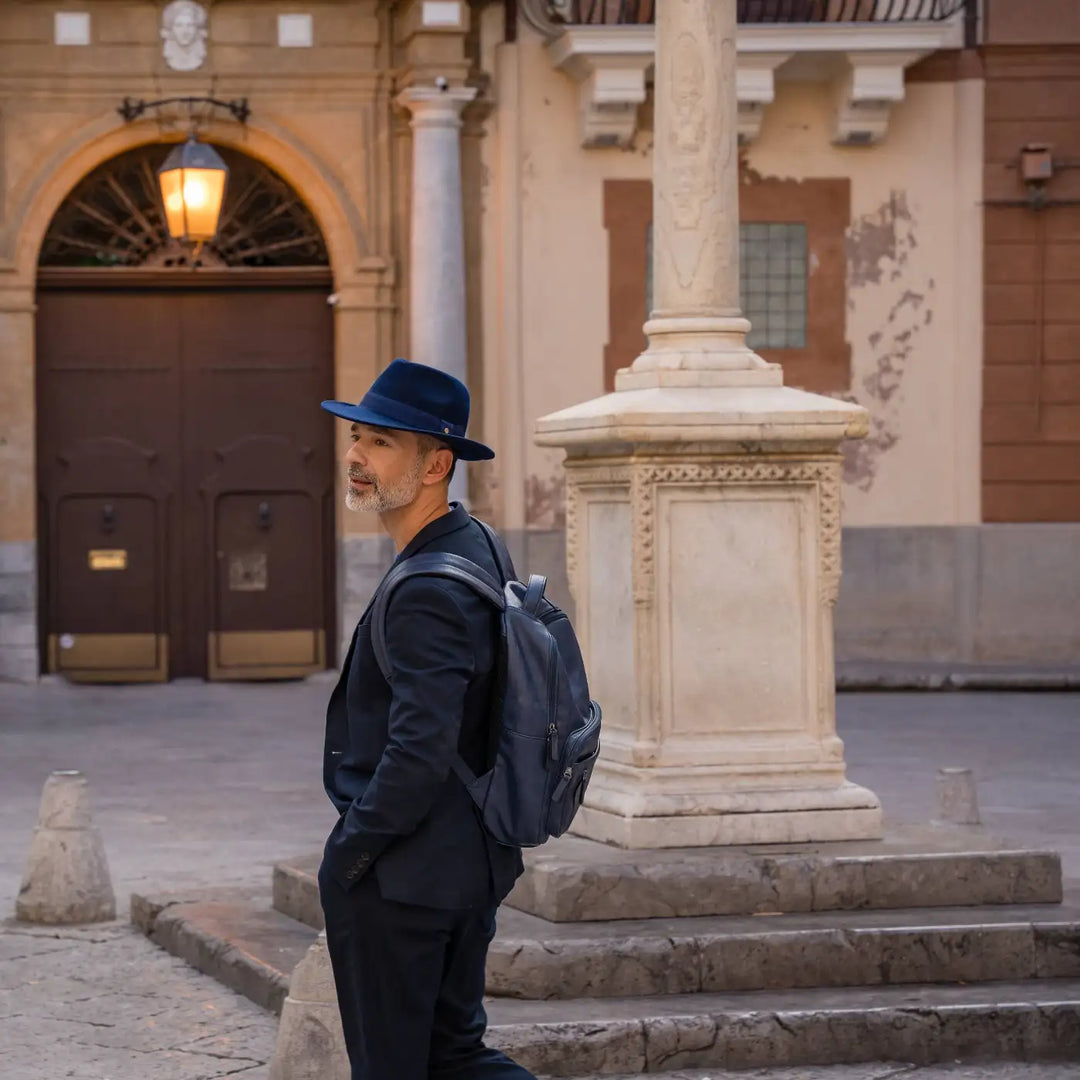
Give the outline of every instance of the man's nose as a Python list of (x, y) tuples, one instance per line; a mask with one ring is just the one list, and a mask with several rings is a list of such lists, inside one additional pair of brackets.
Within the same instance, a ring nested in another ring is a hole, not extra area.
[(345, 461), (351, 464), (356, 464), (363, 465), (365, 460), (359, 442), (352, 442), (345, 456)]

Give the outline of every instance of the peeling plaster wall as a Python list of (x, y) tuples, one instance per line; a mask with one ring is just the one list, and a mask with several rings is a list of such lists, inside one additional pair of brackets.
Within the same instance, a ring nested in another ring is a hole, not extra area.
[[(855, 525), (953, 525), (979, 521), (979, 425), (981, 370), (981, 241), (982, 83), (909, 83), (904, 102), (894, 107), (886, 140), (872, 147), (841, 148), (831, 145), (831, 89), (825, 84), (780, 82), (758, 141), (748, 148), (747, 165), (765, 178), (851, 177), (852, 204), (846, 335), (853, 349), (851, 397), (872, 411), (872, 435), (847, 453), (846, 523)], [(487, 232), (501, 261), (511, 253), (520, 282), (512, 293), (499, 293), (491, 275), (484, 305), (499, 304), (501, 317), (520, 320), (510, 348), (496, 332), (494, 315), (485, 333), (485, 353), (519, 372), (519, 397), (500, 396), (504, 416), (520, 416), (521, 449), (505, 455), (498, 482), (515, 493), (503, 502), (507, 527), (558, 528), (561, 523), (559, 452), (535, 448), (531, 438), (536, 417), (603, 393), (603, 349), (608, 336), (608, 238), (602, 222), (604, 179), (651, 179), (651, 131), (641, 130), (631, 150), (580, 148), (577, 84), (553, 67), (538, 36), (524, 26), (518, 44), (497, 47), (513, 57), (517, 106), (509, 116), (497, 73), (496, 90), (500, 106), (486, 151), (501, 195), (486, 199)], [(515, 175), (499, 163), (500, 143), (513, 130)], [(517, 214), (515, 254), (502, 245), (509, 214)]]
[(760, 139), (747, 151), (748, 165), (763, 176), (799, 178), (849, 175), (852, 183), (852, 221), (848, 231), (847, 338), (852, 347), (852, 383), (848, 396), (871, 411), (871, 435), (848, 447), (845, 464), (845, 525), (953, 525), (979, 522), (978, 454), (981, 364), (981, 138), (981, 83), (908, 83), (905, 101), (893, 109), (886, 138), (873, 147), (841, 148), (830, 144), (831, 104), (826, 85), (780, 82), (776, 102), (767, 110)]

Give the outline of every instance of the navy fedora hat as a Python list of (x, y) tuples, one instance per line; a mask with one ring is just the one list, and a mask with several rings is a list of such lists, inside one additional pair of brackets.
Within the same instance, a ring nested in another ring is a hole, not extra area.
[(321, 407), (335, 416), (358, 423), (434, 436), (449, 447), (458, 458), (467, 461), (494, 459), (494, 451), (482, 443), (465, 437), (470, 411), (470, 394), (465, 384), (453, 376), (436, 368), (396, 358), (378, 377), (358, 404), (336, 401), (323, 401)]

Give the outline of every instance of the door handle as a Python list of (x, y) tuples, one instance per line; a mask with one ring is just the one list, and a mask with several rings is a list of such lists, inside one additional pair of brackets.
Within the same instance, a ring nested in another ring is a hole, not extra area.
[(258, 528), (262, 531), (268, 531), (272, 525), (272, 513), (270, 505), (266, 500), (259, 503), (257, 510), (257, 522)]
[(112, 503), (103, 505), (100, 515), (100, 519), (102, 531), (107, 535), (111, 534), (115, 531), (116, 525), (116, 515), (115, 508)]

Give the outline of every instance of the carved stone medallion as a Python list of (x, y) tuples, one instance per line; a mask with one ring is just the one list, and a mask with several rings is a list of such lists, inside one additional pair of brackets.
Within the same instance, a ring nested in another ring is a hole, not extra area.
[(194, 0), (173, 0), (163, 9), (161, 36), (163, 40), (163, 54), (168, 67), (177, 71), (192, 71), (202, 66), (207, 56), (208, 17), (207, 10)]

